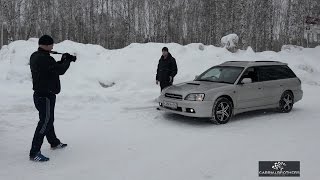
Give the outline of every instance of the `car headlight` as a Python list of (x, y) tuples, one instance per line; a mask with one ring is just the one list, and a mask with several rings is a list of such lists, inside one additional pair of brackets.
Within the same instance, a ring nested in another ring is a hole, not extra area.
[(185, 98), (185, 100), (192, 101), (203, 101), (205, 96), (205, 94), (199, 93), (194, 93), (187, 95)]

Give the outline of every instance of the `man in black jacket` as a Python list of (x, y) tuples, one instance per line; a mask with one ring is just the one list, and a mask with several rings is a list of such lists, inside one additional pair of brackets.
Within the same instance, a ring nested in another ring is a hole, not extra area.
[(177, 71), (177, 67), (175, 58), (170, 54), (167, 47), (164, 47), (162, 50), (162, 55), (159, 61), (157, 71), (156, 78), (156, 82), (157, 86), (160, 82), (161, 91), (165, 88), (172, 85), (175, 75), (176, 77)]
[(50, 56), (50, 53), (53, 48), (54, 40), (49, 36), (44, 34), (39, 40), (39, 46), (38, 50), (31, 55), (30, 60), (30, 67), (32, 75), (34, 95), (33, 94), (34, 103), (36, 108), (39, 112), (39, 121), (33, 138), (32, 145), (29, 156), (30, 156), (30, 160), (37, 161), (48, 161), (49, 159), (41, 154), (40, 150), (43, 143), (44, 137), (46, 137), (52, 149), (58, 149), (66, 147), (67, 145), (60, 142), (60, 141), (56, 136), (54, 128), (54, 110), (55, 106), (56, 96), (61, 90), (59, 76), (64, 74), (70, 66), (70, 61), (75, 59), (70, 58), (70, 54), (66, 53), (62, 55), (61, 61), (56, 62), (54, 58)]

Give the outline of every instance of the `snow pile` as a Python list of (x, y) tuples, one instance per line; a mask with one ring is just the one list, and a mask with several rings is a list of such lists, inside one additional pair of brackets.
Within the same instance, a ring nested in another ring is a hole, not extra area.
[[(205, 46), (202, 44), (191, 44), (184, 46), (176, 44), (160, 44), (156, 43), (140, 44), (132, 44), (125, 48), (117, 50), (108, 50), (96, 45), (82, 44), (69, 41), (65, 41), (55, 45), (54, 50), (61, 52), (68, 52), (78, 56), (78, 61), (72, 64), (65, 76), (62, 76), (62, 88), (66, 89), (65, 93), (71, 92), (81, 94), (90, 92), (98, 94), (106, 89), (100, 88), (102, 84), (112, 87), (117, 92), (120, 90), (141, 91), (148, 90), (155, 92), (159, 89), (154, 86), (156, 67), (161, 54), (161, 47), (168, 46), (170, 51), (177, 61), (179, 72), (175, 79), (177, 83), (190, 80), (210, 67), (226, 61), (237, 60), (269, 60), (286, 62), (306, 83), (313, 84), (320, 84), (320, 78), (314, 78), (314, 76), (319, 77), (320, 68), (317, 65), (319, 55), (319, 47), (313, 49), (287, 48), (278, 53), (269, 51), (258, 53), (253, 52), (251, 47), (244, 51), (239, 51), (234, 54), (227, 51), (225, 49), (212, 46)], [(29, 57), (37, 48), (37, 39), (31, 39), (28, 41), (17, 41), (3, 47), (0, 52), (0, 81), (8, 81), (12, 83), (17, 83), (27, 84), (30, 90), (31, 76), (29, 66)], [(223, 37), (229, 42), (234, 42), (236, 35), (231, 35)], [(52, 55), (59, 61), (61, 55)], [(230, 43), (231, 47), (235, 43)]]
[(296, 50), (300, 50), (300, 51), (304, 49), (302, 46), (292, 45), (283, 45), (281, 49), (283, 51), (289, 51)]
[(237, 43), (238, 45), (239, 38), (237, 34), (231, 34), (227, 35), (221, 38), (221, 43), (222, 47), (224, 47), (230, 51), (231, 52), (236, 52), (237, 48)]
[[(26, 41), (17, 41), (3, 47), (0, 52), (0, 177), (7, 180), (20, 179), (132, 179), (186, 179), (258, 179), (257, 175), (258, 161), (269, 160), (300, 160), (303, 171), (301, 179), (314, 179), (318, 170), (317, 165), (320, 159), (317, 155), (320, 149), (318, 141), (320, 116), (319, 110), (320, 100), (318, 95), (320, 88), (320, 47), (312, 48), (286, 48), (277, 53), (270, 51), (256, 53), (250, 48), (232, 53), (225, 48), (195, 44), (183, 46), (174, 43), (166, 44), (153, 43), (141, 44), (132, 44), (122, 49), (108, 50), (96, 45), (82, 44), (69, 41), (65, 41), (55, 45), (54, 50), (77, 55), (78, 61), (72, 64), (66, 74), (61, 77), (62, 91), (57, 97), (55, 124), (57, 134), (62, 141), (70, 145), (66, 150), (52, 152), (45, 141), (42, 152), (51, 158), (49, 163), (39, 165), (28, 161), (28, 153), (38, 116), (32, 101), (32, 82), (28, 63), (31, 53), (37, 49), (37, 38)], [(237, 116), (225, 126), (215, 126), (203, 120), (163, 113), (154, 109), (157, 105), (155, 98), (159, 96), (160, 89), (155, 83), (156, 68), (163, 46), (167, 46), (177, 61), (178, 71), (175, 83), (189, 81), (210, 67), (226, 61), (241, 60), (246, 61), (269, 60), (286, 62), (302, 80), (304, 93), (303, 100), (296, 104), (292, 112), (286, 115), (268, 111), (247, 113)], [(53, 55), (58, 60), (60, 55)]]

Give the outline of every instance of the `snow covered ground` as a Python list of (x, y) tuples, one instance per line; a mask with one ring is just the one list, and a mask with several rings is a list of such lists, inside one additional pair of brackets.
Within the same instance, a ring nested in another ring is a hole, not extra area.
[[(289, 160), (301, 161), (301, 179), (317, 179), (320, 159), (318, 153), (320, 149), (319, 136), (320, 114), (319, 110), (320, 104), (320, 47), (309, 49), (288, 46), (278, 53), (274, 52), (255, 53), (250, 49), (233, 54), (222, 48), (192, 44), (185, 46), (174, 44), (132, 44), (125, 48), (117, 50), (108, 50), (96, 45), (86, 45), (68, 41), (57, 44), (53, 50), (64, 52), (76, 53), (79, 61), (72, 64), (68, 72), (61, 78), (62, 90), (57, 99), (55, 124), (58, 137), (64, 142), (69, 144), (68, 148), (60, 151), (51, 151), (46, 140), (41, 151), (52, 159), (47, 163), (32, 163), (27, 158), (38, 116), (33, 104), (31, 78), (28, 62), (30, 54), (37, 49), (37, 38), (28, 41), (16, 41), (1, 49), (0, 54), (0, 180), (65, 179), (110, 179), (117, 180), (166, 179), (175, 180), (226, 179), (249, 180), (258, 179), (258, 161)], [(155, 73), (162, 46), (167, 46), (177, 61), (179, 71), (174, 83), (190, 80), (208, 68), (228, 60), (277, 60), (289, 63), (289, 65), (303, 81), (304, 96), (302, 101), (298, 102), (290, 114), (280, 114), (269, 110), (246, 113), (235, 116), (228, 124), (219, 126), (208, 123), (205, 119), (190, 118), (172, 114), (167, 114), (156, 110), (156, 100), (160, 90), (155, 84)], [(106, 84), (115, 83), (113, 87), (103, 88), (99, 82)]]

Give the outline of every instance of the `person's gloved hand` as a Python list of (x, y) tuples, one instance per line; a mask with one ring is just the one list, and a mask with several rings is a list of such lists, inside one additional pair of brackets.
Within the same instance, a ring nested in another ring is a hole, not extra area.
[(63, 61), (67, 60), (70, 54), (68, 53), (64, 53), (63, 55), (62, 53), (61, 61)]
[(173, 80), (172, 76), (169, 76), (169, 81), (170, 83), (174, 81)]
[(156, 85), (160, 84), (159, 83), (158, 79), (157, 81), (156, 79)]
[(76, 60), (76, 56), (71, 55), (68, 53), (64, 53), (61, 58), (62, 61), (66, 60), (75, 62)]

